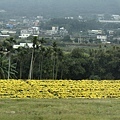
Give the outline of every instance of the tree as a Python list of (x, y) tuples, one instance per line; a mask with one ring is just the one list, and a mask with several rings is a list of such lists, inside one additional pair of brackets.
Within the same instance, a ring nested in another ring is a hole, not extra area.
[(66, 36), (62, 39), (64, 42), (71, 42), (70, 36), (68, 35)]
[(46, 52), (46, 48), (41, 45), (41, 46), (39, 50), (39, 55), (40, 53), (39, 58), (40, 56), (39, 63), (39, 68), (40, 74), (39, 72), (40, 77), (38, 78), (42, 79), (43, 75), (43, 65), (44, 55)]
[(53, 42), (52, 46), (53, 54), (52, 52), (53, 64), (53, 79), (57, 79), (58, 70), (59, 66), (59, 62), (61, 59), (63, 55), (62, 51), (60, 51), (62, 50), (58, 48), (56, 42)]
[(13, 46), (15, 42), (16, 44), (16, 42), (11, 36), (11, 38), (4, 40), (3, 45), (3, 51), (6, 52), (7, 52), (8, 56), (8, 63), (9, 61), (8, 68), (8, 80), (10, 78), (10, 74), (11, 66), (11, 55), (13, 51)]
[(8, 62), (5, 56), (0, 55), (0, 79), (3, 79), (1, 78), (5, 79), (7, 75), (7, 73), (8, 69), (7, 71), (8, 66)]
[[(17, 50), (17, 52), (15, 58), (15, 59), (18, 64), (17, 65), (19, 68), (18, 72), (19, 74), (18, 78), (19, 76), (19, 79), (21, 79), (23, 78), (23, 66), (25, 62), (25, 60), (26, 56), (28, 59), (27, 54), (29, 53), (29, 49), (23, 47), (19, 47)], [(28, 61), (28, 63), (29, 63), (29, 62)], [(27, 67), (27, 64), (26, 65)]]
[[(6, 56), (7, 55), (0, 55), (0, 79), (7, 79), (8, 75), (8, 60)], [(14, 62), (12, 65), (11, 63), (10, 72), (10, 76), (8, 77), (12, 78), (16, 78), (16, 73), (17, 73), (16, 69), (16, 65)]]
[(53, 56), (52, 54), (53, 60), (53, 79), (55, 79), (55, 71), (56, 63), (57, 51), (57, 46), (56, 42), (53, 42), (52, 49), (53, 47)]
[(43, 65), (44, 70), (43, 71), (43, 78), (46, 79), (52, 79), (53, 77), (53, 49), (50, 45), (48, 48), (47, 46), (44, 53), (44, 57), (42, 58), (44, 58)]
[(31, 79), (32, 78), (33, 70), (33, 64), (35, 57), (34, 58), (35, 49), (37, 48), (38, 50), (39, 44), (38, 39), (35, 35), (35, 37), (33, 37), (32, 41), (33, 45), (31, 58), (30, 67), (28, 79)]
[(42, 77), (42, 67), (43, 55), (42, 55), (44, 50), (43, 45), (44, 42), (45, 44), (45, 40), (43, 38), (39, 40), (36, 36), (32, 38), (34, 39), (32, 40), (33, 44), (32, 53), (31, 60), (29, 73), (29, 77), (27, 78), (31, 79), (32, 77), (33, 72), (33, 68), (36, 58), (36, 50), (40, 50), (39, 53), (40, 53), (42, 58), (41, 57), (40, 69), (41, 73), (40, 71), (41, 76), (40, 74), (40, 80)]
[[(58, 71), (60, 69), (59, 67), (60, 67), (60, 63), (62, 63), (62, 60), (63, 60), (63, 53), (62, 50), (59, 48), (57, 49), (57, 58), (56, 58), (57, 60), (56, 60), (56, 73), (55, 73), (55, 79), (57, 79), (58, 78)], [(61, 71), (61, 72), (63, 72)], [(62, 73), (61, 73), (62, 74)], [(60, 78), (60, 77), (59, 77)]]
[(46, 48), (42, 45), (47, 42), (42, 38), (41, 40), (40, 38), (40, 48), (39, 46), (40, 54), (40, 79), (42, 79), (43, 68), (43, 64), (44, 54), (46, 52)]

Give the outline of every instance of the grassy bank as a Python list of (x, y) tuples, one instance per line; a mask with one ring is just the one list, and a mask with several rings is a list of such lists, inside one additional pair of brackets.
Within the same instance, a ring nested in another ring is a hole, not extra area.
[(0, 99), (0, 120), (120, 120), (120, 99)]

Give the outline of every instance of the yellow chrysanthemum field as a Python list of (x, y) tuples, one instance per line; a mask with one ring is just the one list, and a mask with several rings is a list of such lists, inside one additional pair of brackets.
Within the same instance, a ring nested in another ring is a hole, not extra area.
[(104, 80), (100, 81), (94, 80), (56, 80), (18, 80), (0, 80), (0, 98), (120, 98), (120, 80)]

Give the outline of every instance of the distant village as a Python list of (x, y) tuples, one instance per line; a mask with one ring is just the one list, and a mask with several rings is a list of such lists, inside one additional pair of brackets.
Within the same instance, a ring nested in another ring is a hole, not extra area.
[[(0, 40), (5, 39), (11, 37), (15, 37), (15, 38), (20, 40), (23, 42), (27, 40), (30, 36), (37, 36), (41, 38), (44, 37), (42, 38), (57, 40), (63, 39), (66, 36), (70, 36), (71, 43), (81, 44), (82, 43), (101, 43), (112, 44), (110, 43), (120, 44), (120, 30), (119, 26), (117, 29), (108, 29), (107, 31), (103, 29), (99, 28), (100, 29), (89, 29), (87, 30), (87, 34), (84, 34), (84, 31), (80, 31), (77, 37), (77, 40), (75, 36), (70, 34), (68, 30), (63, 26), (53, 26), (49, 29), (43, 29), (40, 27), (41, 23), (43, 23), (49, 20), (50, 19), (46, 19), (42, 16), (39, 16), (28, 18), (25, 16), (24, 17), (20, 17), (12, 19), (4, 20), (5, 21), (0, 20)], [(106, 24), (108, 23), (115, 24), (119, 24), (120, 22), (120, 15), (112, 15), (105, 17), (105, 15), (103, 14), (97, 14), (95, 18), (96, 20), (97, 18), (98, 22)], [(82, 15), (77, 18), (79, 21), (86, 21), (86, 20)], [(77, 19), (73, 17), (72, 17), (66, 17), (63, 19)], [(19, 43), (19, 45), (14, 46), (16, 47), (22, 46), (25, 44)], [(1, 10), (1, 12), (6, 12), (3, 10)]]

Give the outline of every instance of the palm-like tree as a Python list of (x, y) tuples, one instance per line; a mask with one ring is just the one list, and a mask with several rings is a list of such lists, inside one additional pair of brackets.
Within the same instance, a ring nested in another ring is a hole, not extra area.
[[(4, 55), (0, 55), (0, 79), (6, 79), (8, 76), (8, 61), (6, 56)], [(16, 75), (17, 71), (15, 70), (16, 66), (15, 62), (14, 64), (11, 64), (10, 71), (10, 76), (8, 77), (12, 78), (12, 77), (16, 78)]]
[[(56, 68), (55, 79), (57, 79), (58, 75), (58, 70), (60, 65), (60, 61), (61, 63), (63, 59), (63, 53), (61, 49), (59, 48), (58, 47), (57, 52), (56, 64)], [(61, 72), (62, 72), (62, 71), (61, 70)]]
[(53, 42), (52, 49), (53, 47), (53, 56), (52, 54), (53, 60), (53, 79), (57, 79), (58, 70), (59, 66), (59, 60), (63, 60), (61, 59), (63, 55), (63, 54), (60, 48), (58, 48), (56, 42)]
[[(36, 49), (37, 51), (40, 47), (41, 54), (42, 53), (44, 49), (43, 48), (42, 44), (46, 42), (45, 41), (43, 38), (41, 40), (37, 39), (39, 38), (35, 36), (34, 38), (33, 36), (33, 41), (32, 39), (33, 45), (32, 53), (31, 60), (29, 73), (29, 77), (27, 78), (31, 79), (32, 77), (33, 72), (33, 68), (36, 57)], [(40, 70), (42, 71), (42, 63), (41, 61), (41, 66)], [(40, 73), (42, 74), (42, 72)], [(43, 57), (43, 56), (42, 55), (42, 57)], [(43, 59), (42, 58), (42, 60), (43, 60)], [(43, 75), (41, 75), (41, 76), (42, 76)], [(40, 76), (40, 78), (41, 78), (41, 77)]]
[(13, 46), (15, 42), (16, 44), (16, 42), (12, 37), (3, 41), (3, 52), (6, 52), (8, 55), (8, 62), (9, 60), (8, 65), (8, 80), (10, 77), (11, 63), (11, 54), (13, 50)]
[(27, 53), (28, 55), (28, 49), (23, 47), (19, 47), (17, 50), (17, 54), (16, 54), (15, 58), (17, 61), (19, 65), (18, 64), (19, 68), (19, 77), (20, 79), (24, 76), (22, 74), (23, 72), (23, 68), (24, 60), (26, 56)]
[(40, 66), (39, 64), (40, 68), (40, 79), (42, 79), (43, 67), (43, 63), (44, 55), (46, 51), (46, 48), (42, 45), (47, 42), (44, 40), (44, 38), (43, 38), (41, 39), (40, 40), (40, 45), (39, 49), (40, 55)]
[(33, 45), (32, 54), (31, 58), (30, 67), (28, 79), (31, 79), (32, 78), (33, 66), (33, 62), (35, 50), (35, 48), (38, 48), (39, 46), (38, 39), (35, 35), (35, 38), (34, 36), (32, 41)]
[(38, 56), (40, 56), (39, 63), (39, 67), (40, 75), (40, 79), (42, 79), (43, 75), (42, 77), (43, 71), (43, 63), (46, 52), (46, 48), (43, 46), (41, 46), (39, 51), (40, 55)]
[(0, 55), (0, 79), (3, 79), (1, 78), (5, 79), (7, 75), (8, 62), (5, 56)]

